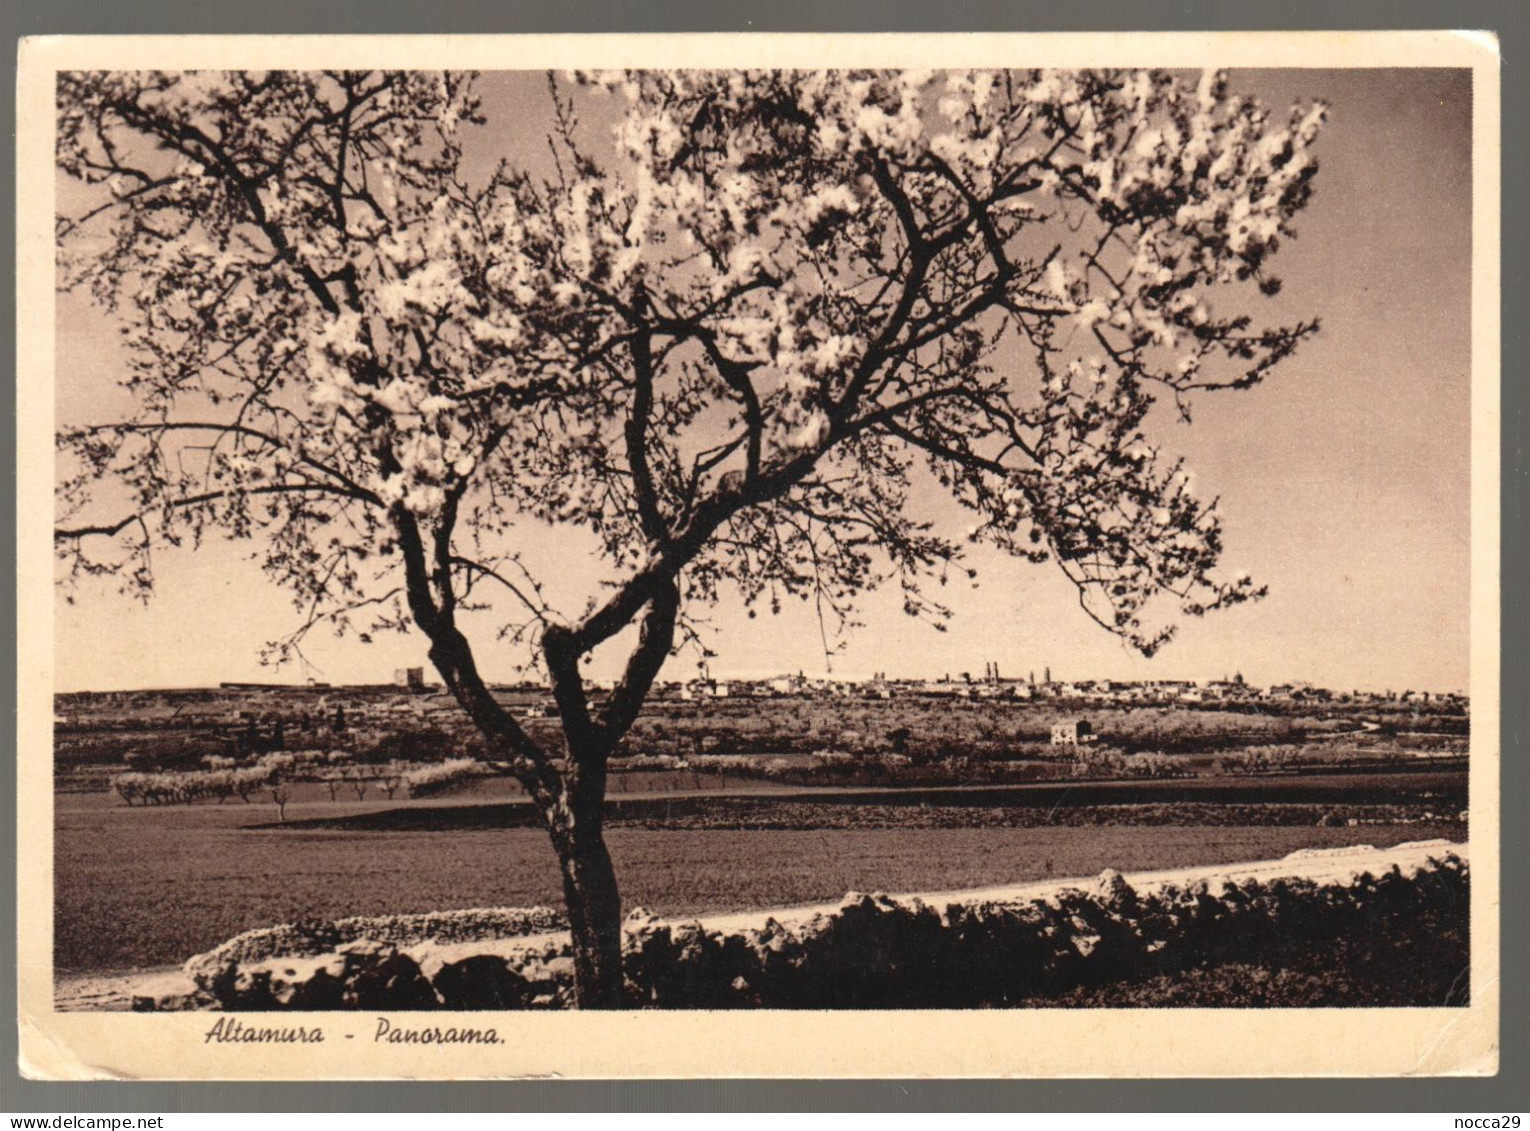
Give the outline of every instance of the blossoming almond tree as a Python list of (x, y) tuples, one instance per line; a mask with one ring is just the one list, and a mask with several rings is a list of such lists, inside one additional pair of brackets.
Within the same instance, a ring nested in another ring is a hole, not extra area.
[[(1137, 73), (651, 72), (550, 77), (553, 161), (540, 171), (514, 158), (529, 139), (506, 136), (508, 158), (487, 176), (470, 177), (463, 136), (485, 123), (469, 74), (69, 73), (58, 80), (59, 165), (91, 202), (58, 219), (61, 286), (84, 289), (121, 324), (135, 412), (62, 433), (58, 549), (71, 579), (109, 573), (135, 594), (152, 587), (151, 547), (219, 534), (252, 540), (266, 570), (294, 593), (306, 629), (418, 628), (448, 689), (539, 806), (562, 868), (582, 1006), (620, 1002), (620, 898), (601, 830), (607, 765), (699, 603), (805, 596), (842, 617), (866, 588), (896, 579), (910, 614), (939, 620), (946, 611), (927, 594), (972, 539), (1064, 570), (1089, 616), (1149, 654), (1170, 637), (1163, 598), (1196, 615), (1260, 595), (1251, 579), (1219, 580), (1220, 519), (1146, 430), (1154, 401), (1254, 385), (1317, 327), (1257, 325), (1252, 310), (1279, 287), (1267, 264), (1309, 195), (1321, 106), (1279, 115), (1228, 91), (1225, 77)], [(462, 614), (503, 600), (505, 633), (535, 652), (558, 703), (566, 751), (540, 745), (489, 692)], [(611, 580), (577, 617), (555, 614), (516, 549), (527, 525), (579, 528), (596, 538)], [(912, 517), (906, 500), (920, 477), (934, 477), (976, 520), (963, 536)], [(631, 627), (637, 630), (621, 679), (599, 700), (580, 675), (582, 658)], [(612, 131), (580, 128), (584, 107), (617, 123)]]

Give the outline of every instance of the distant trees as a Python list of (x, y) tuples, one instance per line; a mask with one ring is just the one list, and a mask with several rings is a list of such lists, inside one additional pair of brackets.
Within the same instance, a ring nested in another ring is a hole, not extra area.
[(145, 772), (136, 770), (116, 775), (109, 780), (109, 787), (118, 793), (126, 804), (190, 804), (209, 797), (217, 798), (219, 805), (230, 796), (237, 796), (248, 805), (253, 794), (269, 786), (274, 781), (276, 772), (270, 764), (262, 762), (252, 766), (218, 766), (205, 770)]
[[(1084, 614), (1149, 654), (1171, 637), (1172, 610), (1195, 616), (1259, 596), (1252, 578), (1220, 576), (1221, 521), (1146, 423), (1159, 397), (1187, 416), (1193, 394), (1253, 386), (1317, 328), (1260, 324), (1253, 311), (1280, 287), (1269, 263), (1310, 195), (1321, 106), (1277, 116), (1209, 73), (1196, 82), (1159, 72), (633, 72), (552, 82), (554, 170), (542, 175), (518, 158), (545, 143), (500, 123), (506, 160), (480, 175), (466, 156), (482, 111), (471, 74), (266, 72), (60, 74), (57, 162), (89, 200), (58, 221), (61, 285), (82, 289), (122, 327), (134, 412), (64, 431), (57, 548), (72, 577), (112, 577), (135, 596), (152, 589), (151, 546), (220, 534), (247, 540), (300, 610), (287, 653), (317, 624), (358, 633), (417, 628), (449, 692), (537, 803), (562, 867), (581, 1005), (620, 1002), (620, 897), (601, 829), (607, 766), (671, 651), (696, 637), (692, 609), (724, 598), (773, 609), (794, 595), (847, 622), (860, 592), (895, 582), (908, 614), (940, 623), (948, 611), (933, 597), (971, 539), (1060, 568), (1077, 588)], [(557, 699), (566, 760), (532, 737), (488, 690), (464, 614), (494, 600), (504, 640), (532, 648)], [(567, 552), (602, 562), (606, 582), (572, 615), (553, 610), (516, 548), (547, 530), (577, 533)], [(620, 638), (628, 656), (613, 691), (593, 701), (581, 670), (586, 656)], [(926, 479), (972, 515), (965, 534), (939, 528), (910, 498)], [(615, 137), (589, 140), (576, 122), (592, 98), (615, 102)]]
[(482, 775), (484, 771), (482, 765), (474, 759), (450, 759), (443, 762), (413, 769), (403, 775), (403, 782), (408, 788), (411, 797), (424, 797), (446, 791)]
[(444, 760), (461, 750), (462, 743), (437, 727), (404, 727), (386, 730), (357, 754), (360, 759), (370, 762), (436, 762)]

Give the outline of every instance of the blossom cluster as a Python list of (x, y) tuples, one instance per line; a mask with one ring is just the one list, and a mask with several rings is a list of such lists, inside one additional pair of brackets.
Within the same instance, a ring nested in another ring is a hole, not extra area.
[(451, 787), (471, 780), (482, 775), (485, 767), (473, 758), (458, 758), (419, 767), (409, 771), (403, 775), (403, 780), (413, 798), (443, 791)]
[(275, 779), (275, 773), (269, 766), (258, 765), (236, 769), (226, 768), (202, 771), (145, 773), (133, 772), (115, 775), (109, 781), (109, 788), (119, 794), (126, 804), (189, 804), (208, 798), (216, 798), (221, 802), (231, 796), (238, 796), (247, 802), (252, 793), (265, 788)]

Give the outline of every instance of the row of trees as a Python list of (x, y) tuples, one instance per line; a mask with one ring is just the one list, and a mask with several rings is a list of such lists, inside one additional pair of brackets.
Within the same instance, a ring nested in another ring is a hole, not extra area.
[[(511, 765), (540, 810), (563, 872), (581, 1005), (620, 1002), (621, 900), (601, 829), (607, 765), (671, 651), (696, 637), (696, 608), (725, 599), (773, 608), (792, 595), (849, 624), (858, 594), (887, 581), (900, 586), (906, 612), (939, 624), (948, 612), (934, 595), (972, 540), (1058, 567), (1078, 589), (1082, 614), (1150, 654), (1173, 635), (1173, 609), (1195, 616), (1261, 595), (1257, 582), (1216, 572), (1223, 539), (1217, 507), (1192, 493), (1186, 468), (1150, 436), (1149, 414), (1161, 397), (1184, 416), (1195, 393), (1254, 386), (1318, 327), (1258, 323), (1253, 309), (1280, 288), (1269, 264), (1310, 195), (1321, 106), (1276, 115), (1209, 73), (1197, 81), (1161, 72), (633, 72), (551, 79), (552, 137), (486, 124), (472, 74), (265, 71), (73, 73), (58, 76), (58, 163), (89, 200), (57, 221), (61, 285), (85, 291), (121, 327), (134, 412), (65, 429), (56, 545), (72, 578), (114, 577), (133, 595), (153, 587), (151, 547), (223, 534), (250, 541), (268, 573), (291, 590), (300, 612), (286, 655), (318, 624), (366, 635), (406, 627), (424, 634), (432, 663), (495, 759)], [(497, 610), (501, 639), (529, 648), (554, 690), (567, 759), (557, 758), (489, 693), (465, 613)], [(598, 555), (608, 576), (578, 612), (555, 611), (518, 550), (545, 529), (578, 532), (567, 552)], [(581, 672), (586, 656), (620, 638), (630, 650), (613, 692), (595, 702)], [(909, 500), (928, 481), (972, 515), (966, 533), (941, 527)], [(618, 122), (611, 138), (586, 136), (577, 121), (593, 100)], [(486, 176), (474, 159), (492, 145), (501, 159)]]
[(308, 782), (324, 786), (333, 802), (347, 792), (364, 801), (369, 788), (376, 787), (391, 801), (402, 789), (411, 798), (438, 793), (485, 773), (483, 764), (473, 759), (455, 759), (423, 766), (404, 764), (333, 766), (300, 761), (284, 756), (268, 756), (252, 766), (214, 765), (202, 770), (178, 772), (130, 772), (114, 775), (107, 784), (129, 805), (191, 804), (211, 799), (221, 804), (235, 796), (248, 805), (254, 795), (269, 791), (283, 818), (293, 783)]
[(136, 770), (189, 770), (213, 761), (254, 761), (275, 753), (318, 754), (329, 760), (340, 760), (364, 764), (384, 764), (392, 762), (438, 762), (466, 754), (476, 756), (482, 752), (482, 743), (469, 736), (453, 735), (435, 727), (412, 727), (355, 729), (346, 736), (341, 744), (326, 734), (304, 738), (300, 746), (297, 742), (266, 743), (253, 748), (220, 736), (190, 733), (171, 736), (131, 734), (115, 741), (96, 741), (88, 744), (88, 759), (103, 762), (124, 762)]
[(176, 773), (172, 772), (148, 773), (134, 771), (112, 776), (108, 787), (117, 792), (128, 805), (190, 804), (205, 798), (216, 798), (220, 804), (231, 797), (237, 796), (248, 805), (253, 795), (268, 787), (273, 779), (273, 773), (265, 767), (255, 766), (239, 769), (216, 769), (204, 771)]

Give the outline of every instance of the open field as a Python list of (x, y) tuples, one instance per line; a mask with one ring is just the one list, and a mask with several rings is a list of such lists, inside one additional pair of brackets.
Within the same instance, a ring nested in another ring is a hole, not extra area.
[[(663, 775), (613, 775), (613, 781), (642, 776), (644, 788), (612, 788), (606, 807), (607, 828), (712, 829), (1027, 827), (1042, 825), (1243, 825), (1345, 823), (1352, 818), (1361, 823), (1454, 820), (1467, 805), (1464, 773), (1411, 768), (1383, 773), (1345, 773), (942, 787), (774, 787), (744, 779), (749, 789), (735, 790), (725, 778), (679, 773), (667, 784)], [(505, 801), (496, 781), (486, 781), (472, 797), (436, 797), (419, 804), (366, 809), (326, 808), (313, 817), (293, 818), (305, 827), (353, 831), (430, 831), (541, 827), (529, 804)]]
[[(287, 826), (273, 828), (274, 806), (242, 804), (127, 808), (102, 794), (61, 796), (56, 816), (55, 960), (59, 973), (170, 965), (248, 928), (308, 918), (561, 903), (561, 885), (551, 849), (539, 829), (483, 825), (507, 807), (400, 802), (393, 805), (302, 800), (289, 806)], [(782, 802), (780, 822), (768, 828), (748, 826), (770, 818), (768, 807), (749, 809), (706, 827), (687, 798), (661, 799), (685, 809), (666, 827), (661, 809), (624, 822), (618, 805), (609, 838), (628, 907), (643, 906), (664, 914), (688, 914), (832, 900), (849, 890), (911, 891), (985, 886), (1116, 869), (1141, 870), (1275, 857), (1302, 848), (1466, 836), (1461, 821), (1421, 818), (1446, 807), (1420, 799), (1437, 785), (1430, 774), (1406, 774), (1385, 800), (1402, 822), (1330, 827), (1276, 823), (1280, 804), (1241, 817), (1250, 824), (1215, 824), (1210, 818), (1234, 803), (1202, 794), (1170, 816), (1181, 823), (1150, 823), (1148, 810), (1115, 812), (1124, 823), (1067, 825), (1104, 801), (1096, 792), (1046, 798), (1057, 823), (1015, 828), (1002, 823), (1018, 808), (966, 790), (984, 805), (935, 805), (965, 814), (963, 827), (924, 827), (889, 812), (930, 815), (930, 797), (898, 807), (846, 792)], [(1270, 787), (1304, 789), (1315, 806), (1348, 795), (1356, 805), (1376, 803), (1376, 784), (1357, 777), (1341, 794), (1320, 795), (1317, 782), (1297, 787), (1291, 779), (1269, 779)], [(1148, 785), (1182, 789), (1194, 782), (1130, 783), (1134, 793), (1115, 800), (1149, 804)], [(457, 814), (476, 809), (477, 828)], [(803, 805), (818, 805), (820, 829)], [(737, 807), (748, 800), (715, 798)]]
[[(677, 916), (836, 900), (848, 890), (918, 891), (987, 886), (1118, 869), (1141, 870), (1278, 857), (1298, 848), (1465, 837), (1467, 719), (1462, 712), (1380, 705), (1273, 705), (1233, 710), (930, 700), (871, 702), (805, 699), (666, 704), (643, 717), (625, 747), (637, 764), (611, 777), (606, 824), (626, 905)], [(335, 797), (318, 781), (294, 781), (283, 824), (267, 792), (242, 802), (129, 807), (105, 788), (128, 755), (187, 745), (194, 767), (202, 753), (258, 749), (282, 719), (286, 749), (343, 748), (361, 759), (464, 752), (469, 741), (433, 714), (418, 722), (393, 711), (422, 701), (382, 689), (344, 700), (348, 731), (335, 733), (316, 696), (209, 694), (252, 711), (248, 725), (139, 718), (122, 703), (69, 704), (57, 751), (55, 961), (60, 974), (172, 965), (243, 930), (281, 922), (489, 906), (562, 905), (556, 858), (518, 786), (505, 776), (482, 777), (442, 797), (389, 801), (375, 783), (359, 798), (348, 784)], [(1050, 747), (1048, 726), (1085, 713), (1116, 750), (1146, 753), (1150, 759)], [(1055, 780), (993, 785), (999, 770)], [(528, 724), (556, 746), (557, 721), (543, 718)], [(198, 700), (188, 692), (153, 710), (171, 713)], [(1307, 773), (1248, 773), (1281, 766)]]

